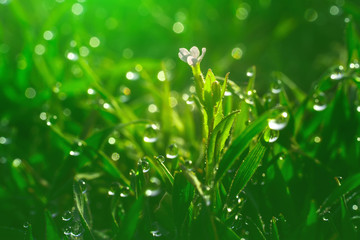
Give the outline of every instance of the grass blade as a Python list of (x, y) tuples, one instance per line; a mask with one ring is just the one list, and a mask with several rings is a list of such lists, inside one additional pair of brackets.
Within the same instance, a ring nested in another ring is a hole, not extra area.
[(227, 201), (228, 201), (233, 198), (244, 188), (247, 183), (251, 178), (255, 172), (266, 151), (266, 147), (263, 142), (263, 141), (260, 140), (250, 152), (244, 160), (237, 171), (233, 180), (231, 184), (227, 199)]
[(323, 203), (320, 207), (317, 212), (321, 213), (325, 211), (333, 204), (337, 201), (342, 198), (342, 196), (346, 194), (354, 189), (359, 186), (360, 186), (360, 173), (353, 175), (342, 182), (341, 186), (337, 187), (329, 196)]
[(232, 165), (237, 158), (241, 155), (248, 145), (256, 135), (263, 131), (267, 124), (267, 119), (273, 115), (275, 111), (268, 111), (261, 116), (256, 120), (248, 127), (234, 140), (232, 144), (229, 148), (225, 153), (219, 164), (219, 167), (216, 174), (215, 182), (219, 181), (223, 177), (226, 172)]

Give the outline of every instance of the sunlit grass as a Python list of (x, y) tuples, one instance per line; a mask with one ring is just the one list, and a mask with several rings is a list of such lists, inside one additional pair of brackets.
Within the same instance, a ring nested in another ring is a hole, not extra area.
[[(274, 1), (230, 3), (201, 1), (196, 3), (139, 1), (105, 1), (101, 5), (88, 1), (32, 1), (26, 2), (0, 0), (1, 27), (0, 58), (1, 105), (0, 120), (0, 236), (7, 239), (358, 239), (360, 223), (360, 164), (360, 42), (356, 23), (360, 19), (359, 7), (351, 2), (308, 6), (292, 2), (297, 9), (286, 15)], [(346, 30), (327, 40), (329, 28)], [(321, 29), (322, 37), (316, 41), (309, 37), (317, 29)], [(195, 44), (206, 49), (191, 48), (190, 52), (185, 49)], [(310, 61), (305, 61), (311, 52), (315, 57)], [(302, 47), (305, 41), (309, 49)]]

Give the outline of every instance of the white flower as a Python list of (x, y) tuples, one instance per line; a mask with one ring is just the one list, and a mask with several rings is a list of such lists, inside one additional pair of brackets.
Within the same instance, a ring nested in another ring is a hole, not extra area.
[(190, 51), (184, 48), (180, 48), (179, 51), (178, 55), (181, 60), (189, 64), (189, 65), (194, 67), (196, 64), (201, 62), (205, 54), (206, 50), (206, 48), (202, 48), (202, 52), (200, 56), (200, 50), (196, 47), (194, 45), (190, 50)]

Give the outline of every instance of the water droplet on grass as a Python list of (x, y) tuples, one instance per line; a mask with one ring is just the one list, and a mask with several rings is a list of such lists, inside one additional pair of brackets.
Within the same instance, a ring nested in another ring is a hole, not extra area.
[(264, 138), (265, 142), (273, 143), (274, 142), (279, 138), (279, 132), (278, 130), (268, 129), (264, 132)]
[(190, 160), (185, 160), (184, 165), (189, 171), (193, 171), (193, 162)]
[(87, 192), (87, 184), (84, 180), (80, 179), (78, 182), (78, 183), (80, 187), (81, 192), (84, 194)]
[(156, 157), (161, 163), (165, 163), (165, 157), (162, 155), (160, 155)]
[(325, 93), (321, 92), (318, 92), (313, 94), (313, 109), (316, 111), (322, 111), (326, 109), (327, 105), (327, 99)]
[(152, 143), (157, 141), (158, 140), (159, 128), (154, 124), (152, 124), (147, 126), (144, 133), (144, 137), (143, 139), (145, 142)]
[(149, 184), (146, 189), (145, 191), (145, 195), (148, 197), (154, 197), (160, 194), (161, 190), (160, 187), (161, 183), (159, 179), (155, 177), (151, 177), (153, 178), (150, 178)]
[(333, 72), (332, 74), (331, 72), (330, 78), (333, 80), (339, 80), (343, 78), (344, 76), (344, 67), (342, 66), (340, 66), (336, 68)]
[(68, 227), (65, 227), (63, 231), (64, 235), (69, 236), (71, 234), (72, 228), (71, 226), (66, 226)]
[(271, 92), (275, 94), (279, 94), (280, 93), (282, 88), (282, 84), (281, 80), (277, 79), (273, 81), (270, 86), (271, 88)]
[(167, 148), (166, 155), (167, 158), (172, 159), (176, 158), (178, 155), (178, 148), (177, 144), (173, 143), (175, 144), (172, 144)]
[(129, 196), (130, 192), (130, 191), (129, 187), (125, 186), (124, 186), (120, 188), (120, 197), (124, 198)]
[(280, 113), (276, 116), (278, 117), (268, 119), (268, 125), (270, 129), (275, 130), (281, 130), (287, 126), (289, 119), (289, 115), (285, 108), (283, 107), (278, 107), (277, 109), (279, 112)]
[(80, 154), (80, 152), (72, 150), (68, 153), (72, 156), (79, 156)]
[(357, 59), (354, 60), (354, 61), (349, 64), (350, 69), (359, 69), (360, 67), (360, 65)]
[(27, 229), (29, 228), (31, 224), (29, 222), (25, 222), (23, 225), (24, 228)]
[(256, 92), (255, 90), (251, 90), (247, 91), (247, 92), (245, 96), (245, 102), (250, 105), (254, 105), (254, 96)]
[(149, 171), (150, 169), (150, 165), (147, 159), (147, 157), (144, 157), (138, 161), (138, 166), (141, 166), (143, 173), (145, 173)]
[(73, 237), (77, 238), (81, 236), (82, 236), (82, 235), (85, 231), (83, 227), (82, 226), (81, 222), (76, 221), (72, 227), (71, 230), (70, 235)]
[(65, 211), (62, 217), (62, 220), (68, 222), (66, 221), (70, 221), (72, 219), (73, 215), (72, 211), (68, 210), (69, 211)]

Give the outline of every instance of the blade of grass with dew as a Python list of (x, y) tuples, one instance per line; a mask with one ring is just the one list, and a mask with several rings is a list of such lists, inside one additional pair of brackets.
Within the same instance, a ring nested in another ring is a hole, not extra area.
[(295, 82), (294, 82), (284, 74), (281, 72), (274, 72), (272, 73), (279, 77), (284, 84), (292, 91), (295, 97), (299, 103), (303, 102), (306, 97), (306, 94), (297, 86)]
[(333, 204), (337, 201), (342, 198), (342, 196), (353, 190), (357, 187), (360, 186), (360, 173), (353, 175), (346, 179), (341, 183), (341, 186), (335, 188), (334, 190), (325, 200), (317, 211), (318, 213), (322, 213), (328, 209)]
[[(159, 173), (164, 173), (168, 180), (172, 187), (174, 183), (174, 178), (171, 173), (162, 161), (157, 157), (155, 157), (156, 161), (160, 167), (160, 169), (163, 171)], [(163, 174), (160, 175), (163, 176)]]
[(274, 111), (268, 111), (263, 114), (242, 132), (241, 135), (236, 138), (225, 153), (219, 163), (219, 167), (216, 173), (215, 182), (219, 181), (224, 175), (228, 169), (230, 169), (236, 159), (241, 155), (248, 145), (256, 135), (263, 131), (268, 124), (267, 119), (274, 116)]
[(279, 232), (278, 229), (276, 221), (276, 219), (274, 216), (271, 220), (271, 239), (274, 240), (280, 240)]
[(249, 153), (244, 160), (237, 171), (231, 184), (228, 192), (227, 201), (228, 202), (238, 194), (239, 194), (246, 185), (251, 178), (255, 172), (265, 153), (267, 147), (265, 146), (264, 141), (260, 139), (258, 143), (255, 146)]
[(75, 181), (73, 185), (73, 192), (75, 201), (75, 205), (78, 212), (79, 213), (81, 222), (85, 230), (84, 237), (88, 238), (89, 239), (95, 239), (94, 235), (93, 235), (89, 221), (90, 213), (90, 209), (88, 204), (89, 204), (87, 196), (86, 190), (82, 189), (82, 184), (78, 182), (80, 181)]
[[(347, 62), (348, 64), (349, 65), (353, 59), (354, 56), (356, 56), (357, 47), (359, 40), (355, 27), (355, 25), (351, 19), (346, 25), (346, 36), (348, 56)], [(360, 53), (358, 51), (358, 57)]]

